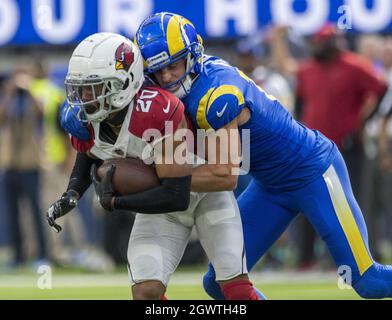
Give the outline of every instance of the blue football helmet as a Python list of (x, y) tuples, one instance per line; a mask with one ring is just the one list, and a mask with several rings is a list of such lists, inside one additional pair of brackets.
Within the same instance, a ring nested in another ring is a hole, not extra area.
[(195, 28), (191, 22), (185, 18), (179, 15), (167, 12), (161, 12), (153, 15), (145, 19), (141, 24), (135, 36), (134, 42), (139, 48), (143, 57), (145, 75), (151, 80), (156, 83), (153, 73), (182, 58), (186, 58), (186, 72), (180, 79), (166, 86), (165, 89), (171, 90), (180, 84), (179, 89), (174, 92), (180, 99), (188, 94), (192, 83), (201, 71), (203, 64), (203, 49), (202, 39), (197, 33)]

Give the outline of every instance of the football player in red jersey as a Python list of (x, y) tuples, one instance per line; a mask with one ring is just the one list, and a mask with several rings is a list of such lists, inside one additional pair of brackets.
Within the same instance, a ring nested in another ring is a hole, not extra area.
[[(128, 249), (128, 268), (134, 299), (158, 299), (163, 297), (170, 277), (179, 264), (194, 225), (201, 243), (217, 272), (217, 278), (227, 299), (259, 299), (248, 278), (244, 256), (242, 228), (238, 208), (232, 192), (195, 193), (190, 191), (192, 164), (186, 162), (181, 164), (171, 157), (179, 147), (183, 151), (186, 141), (175, 141), (174, 136), (178, 130), (188, 128), (182, 102), (173, 94), (160, 88), (143, 86), (143, 64), (139, 50), (131, 41), (119, 35), (108, 33), (98, 33), (87, 38), (78, 45), (71, 58), (65, 83), (70, 107), (65, 113), (78, 110), (79, 121), (85, 121), (91, 137), (86, 141), (71, 136), (72, 145), (78, 152), (67, 190), (47, 211), (48, 224), (60, 230), (55, 220), (72, 210), (87, 188), (93, 181), (101, 204), (107, 210), (121, 209), (144, 213), (136, 215)], [(115, 168), (111, 167), (100, 183), (97, 178), (96, 168), (103, 160), (126, 157), (153, 160), (161, 185), (143, 192), (121, 196), (115, 195), (111, 181)], [(168, 152), (165, 147), (163, 154), (144, 151), (160, 149), (167, 139), (172, 139), (174, 153)], [(146, 129), (160, 132), (161, 136), (153, 141), (145, 140)]]

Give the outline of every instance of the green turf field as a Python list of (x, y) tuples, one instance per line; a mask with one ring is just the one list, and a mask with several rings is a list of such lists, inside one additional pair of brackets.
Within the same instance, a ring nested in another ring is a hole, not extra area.
[[(40, 275), (26, 272), (20, 272), (8, 274), (0, 274), (0, 299), (114, 299), (119, 300), (130, 299), (131, 295), (126, 272), (119, 272), (108, 274), (87, 274), (78, 272), (54, 271), (52, 275), (52, 289), (38, 289), (38, 285)], [(274, 273), (270, 275), (253, 276), (257, 287), (270, 299), (359, 299), (353, 290), (340, 290), (332, 275), (319, 279), (315, 276), (303, 274), (299, 277), (285, 274)], [(175, 273), (167, 292), (168, 299), (195, 300), (210, 298), (204, 293), (201, 284), (202, 272), (180, 272)]]
[[(57, 287), (50, 290), (41, 290), (37, 288), (18, 288), (0, 287), (0, 299), (4, 300), (15, 299), (76, 299), (91, 300), (89, 299), (122, 300), (130, 299), (130, 289), (125, 286), (105, 286), (101, 287)], [(287, 299), (291, 300), (308, 299), (359, 299), (352, 290), (338, 290), (335, 285), (330, 283), (316, 283), (292, 284), (278, 283), (269, 285), (258, 284), (258, 286), (269, 299)], [(174, 285), (168, 288), (167, 296), (169, 299), (188, 300), (195, 300), (210, 299), (204, 292), (201, 285)]]

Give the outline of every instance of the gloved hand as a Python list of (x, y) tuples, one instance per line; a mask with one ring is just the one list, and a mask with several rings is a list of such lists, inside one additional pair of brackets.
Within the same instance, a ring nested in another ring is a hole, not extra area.
[(70, 106), (66, 100), (60, 110), (60, 120), (62, 128), (68, 133), (74, 137), (80, 140), (84, 141), (88, 141), (90, 138), (90, 133), (87, 127), (87, 122), (82, 121), (77, 114), (82, 112), (78, 106)]
[(54, 228), (58, 233), (62, 230), (61, 226), (56, 223), (55, 224), (55, 220), (62, 216), (66, 214), (76, 207), (78, 199), (77, 198), (78, 196), (76, 192), (71, 189), (63, 194), (61, 198), (51, 205), (46, 214), (46, 218), (49, 226)]
[(111, 165), (109, 169), (106, 173), (101, 182), (97, 174), (97, 167), (95, 163), (91, 166), (90, 176), (92, 181), (94, 185), (96, 193), (101, 204), (103, 208), (109, 211), (113, 211), (114, 209), (112, 202), (115, 194), (112, 182), (113, 175), (115, 170), (115, 166)]

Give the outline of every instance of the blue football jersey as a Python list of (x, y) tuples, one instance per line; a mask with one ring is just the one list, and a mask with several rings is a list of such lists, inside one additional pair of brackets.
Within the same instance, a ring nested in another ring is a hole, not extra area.
[(249, 150), (243, 153), (243, 163), (250, 163), (250, 173), (256, 181), (271, 190), (289, 190), (297, 188), (309, 183), (321, 175), (332, 162), (336, 154), (336, 147), (334, 143), (316, 130), (310, 130), (295, 120), (287, 110), (273, 97), (264, 91), (242, 72), (238, 69), (229, 65), (226, 61), (216, 57), (204, 56), (204, 66), (203, 70), (193, 84), (189, 94), (183, 100), (188, 114), (196, 128), (217, 130), (230, 122), (239, 115), (242, 109), (246, 107), (251, 111), (251, 119), (239, 128), (241, 136), (244, 129), (250, 129), (250, 143), (245, 145)]

